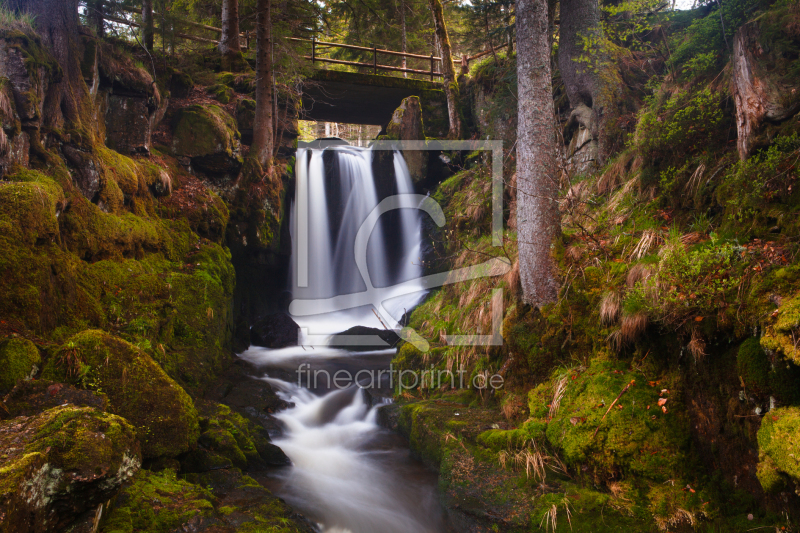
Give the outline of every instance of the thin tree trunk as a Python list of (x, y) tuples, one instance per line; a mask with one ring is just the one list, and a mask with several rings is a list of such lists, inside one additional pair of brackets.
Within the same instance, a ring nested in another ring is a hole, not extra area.
[[(407, 37), (406, 14), (406, 9), (405, 0), (401, 0), (400, 3), (401, 29), (402, 30), (401, 41), (402, 52), (407, 54)], [(407, 69), (407, 57), (403, 56), (402, 61), (402, 68)], [(406, 79), (408, 77), (408, 73), (403, 71), (403, 75)]]
[(142, 33), (144, 45), (148, 50), (152, 51), (154, 43), (154, 24), (153, 15), (152, 0), (142, 0)]
[(517, 205), (519, 265), (524, 302), (538, 307), (557, 298), (557, 285), (551, 246), (560, 231), (560, 219), (556, 197), (558, 193), (556, 155), (556, 142), (554, 133), (554, 111), (550, 62), (550, 47), (547, 0), (516, 0), (517, 61), (518, 77)]
[(90, 10), (89, 17), (96, 31), (98, 37), (102, 38), (105, 34), (104, 29), (104, 0), (95, 0), (89, 3)]
[(262, 167), (267, 165), (271, 159), (273, 151), (273, 85), (271, 55), (272, 40), (271, 29), (271, 0), (257, 0), (257, 23), (256, 80), (256, 104), (253, 137), (250, 154)]
[(238, 0), (222, 0), (222, 31), (218, 49), (222, 55), (224, 70), (235, 70), (236, 60), (241, 53), (241, 49), (239, 35), (239, 9)]
[(445, 95), (447, 100), (449, 125), (448, 139), (460, 139), (462, 127), (458, 110), (459, 100), (459, 89), (451, 52), (451, 47), (444, 18), (441, 0), (428, 0), (434, 23), (435, 35), (438, 40), (442, 65), (443, 82)]

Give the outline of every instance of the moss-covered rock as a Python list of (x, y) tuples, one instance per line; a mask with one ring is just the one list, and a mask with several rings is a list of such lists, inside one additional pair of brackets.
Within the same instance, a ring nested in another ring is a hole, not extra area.
[(199, 434), (197, 412), (191, 399), (185, 391), (173, 380), (140, 348), (108, 333), (98, 330), (87, 330), (69, 339), (48, 363), (43, 374), (58, 379), (72, 377), (88, 387), (101, 390), (109, 397), (110, 411), (129, 420), (135, 428), (142, 443), (143, 457), (175, 456), (187, 451), (195, 445)]
[(777, 318), (772, 324), (768, 325), (764, 334), (761, 339), (761, 345), (767, 350), (779, 353), (796, 364), (800, 365), (800, 347), (797, 340), (800, 329), (800, 293), (781, 305), (777, 312)]
[(30, 380), (20, 382), (4, 397), (0, 413), (0, 419), (14, 418), (20, 416), (34, 416), (48, 409), (65, 405), (80, 407), (91, 407), (101, 411), (108, 411), (108, 399), (102, 392), (80, 389), (66, 384), (43, 380)]
[(800, 407), (786, 407), (772, 410), (764, 416), (758, 433), (759, 461), (757, 476), (765, 491), (778, 491), (789, 483), (800, 485)]
[(766, 354), (760, 344), (758, 339), (752, 338), (742, 343), (739, 348), (737, 354), (737, 368), (739, 375), (747, 387), (763, 391), (768, 386), (768, 382), (770, 369), (770, 364)]
[(30, 377), (38, 371), (38, 366), (41, 361), (40, 353), (37, 348), (31, 341), (21, 338), (13, 338), (0, 341), (0, 366), (3, 370), (0, 374), (0, 392), (4, 392), (10, 390), (19, 381)]
[(216, 84), (207, 88), (207, 92), (223, 105), (230, 103), (234, 96), (234, 91), (229, 87), (225, 85), (221, 84)]
[(252, 141), (255, 118), (255, 100), (248, 98), (244, 98), (237, 102), (236, 109), (236, 118), (237, 126), (242, 138), (242, 142), (249, 145)]
[(123, 418), (91, 409), (64, 406), (52, 409), (33, 417), (20, 417), (0, 423), (0, 515), (3, 519), (0, 528), (4, 533), (30, 533), (44, 531), (65, 531), (71, 522), (82, 513), (108, 501), (123, 483), (137, 471), (141, 463), (139, 447), (134, 430)]
[(175, 118), (172, 149), (177, 156), (189, 157), (193, 167), (214, 176), (233, 174), (241, 167), (242, 159), (239, 153), (240, 148), (239, 133), (236, 127), (236, 121), (222, 109), (216, 106), (191, 105), (179, 110)]

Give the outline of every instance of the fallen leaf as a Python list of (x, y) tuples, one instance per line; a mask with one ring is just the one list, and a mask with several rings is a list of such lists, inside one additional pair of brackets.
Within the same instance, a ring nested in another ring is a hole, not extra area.
[(651, 406), (649, 404), (646, 409), (649, 410)]
[(696, 322), (700, 322), (705, 318), (701, 316), (697, 316), (695, 319)]
[(659, 398), (658, 403), (658, 405), (663, 407), (667, 402), (667, 399), (665, 398)]
[(664, 414), (665, 413), (666, 415), (667, 411), (667, 408), (664, 406), (662, 406), (662, 410)]
[(669, 390), (667, 389), (662, 389), (660, 393), (662, 395), (669, 394)]

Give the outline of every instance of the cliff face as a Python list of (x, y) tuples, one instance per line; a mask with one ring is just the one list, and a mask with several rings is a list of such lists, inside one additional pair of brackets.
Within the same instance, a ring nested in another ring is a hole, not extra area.
[[(72, 527), (96, 532), (110, 514), (108, 505), (124, 485), (128, 487), (112, 508), (108, 530), (166, 531), (193, 521), (233, 531), (215, 491), (238, 487), (251, 498), (225, 504), (265, 527), (279, 523), (294, 531), (309, 527), (291, 517), (291, 511), (239, 470), (286, 462), (261, 426), (216, 403), (199, 401), (233, 362), (235, 272), (230, 245), (244, 256), (277, 252), (280, 232), (282, 184), (254, 184), (243, 192), (234, 184), (243, 150), (234, 110), (203, 89), (193, 89), (191, 78), (171, 68), (150, 73), (131, 58), (138, 51), (121, 42), (101, 40), (85, 31), (80, 38), (81, 70), (88, 97), (80, 126), (66, 122), (59, 130), (41, 125), (47, 87), (59, 80), (60, 69), (30, 26), (0, 27), (0, 360), (3, 364), (0, 434), (5, 452), (0, 460), (0, 532), (63, 531)], [(152, 489), (175, 505), (153, 509), (135, 498)], [(191, 472), (206, 489), (174, 478), (176, 472)], [(221, 466), (227, 470), (211, 481), (202, 477)]]

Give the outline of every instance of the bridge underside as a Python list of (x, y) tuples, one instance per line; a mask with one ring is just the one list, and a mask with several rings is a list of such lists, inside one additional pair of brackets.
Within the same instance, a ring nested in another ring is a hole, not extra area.
[(403, 99), (412, 96), (419, 96), (425, 108), (426, 103), (433, 107), (432, 113), (438, 116), (445, 101), (440, 85), (432, 82), (379, 75), (373, 75), (325, 70), (318, 70), (304, 85), (301, 118), (305, 120), (386, 126), (394, 111), (401, 103)]

